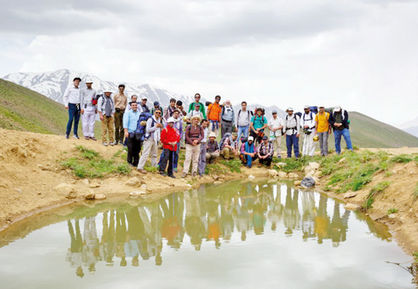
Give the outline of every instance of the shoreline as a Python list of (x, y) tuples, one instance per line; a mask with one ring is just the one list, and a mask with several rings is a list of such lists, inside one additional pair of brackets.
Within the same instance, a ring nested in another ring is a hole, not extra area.
[[(203, 184), (221, 184), (229, 181), (240, 180), (258, 181), (264, 179), (273, 179), (277, 181), (294, 181), (296, 188), (300, 188), (299, 181), (307, 174), (306, 167), (299, 171), (287, 172), (254, 166), (250, 169), (242, 167), (240, 173), (225, 171), (200, 178), (179, 178), (173, 179), (161, 176), (157, 173), (142, 174), (133, 169), (128, 175), (110, 175), (100, 179), (80, 179), (74, 176), (70, 169), (63, 168), (59, 161), (67, 158), (75, 149), (75, 145), (81, 145), (98, 152), (105, 158), (112, 158), (122, 147), (104, 147), (98, 142), (79, 140), (64, 140), (62, 136), (49, 135), (0, 129), (0, 162), (0, 232), (4, 232), (10, 229), (13, 225), (51, 210), (81, 204), (88, 194), (105, 194), (107, 200), (114, 201), (118, 199), (130, 199), (129, 194), (134, 191), (141, 192), (134, 197), (141, 198), (157, 198), (172, 193), (197, 187)], [(351, 197), (345, 198), (345, 194), (338, 194), (327, 190), (327, 182), (331, 176), (321, 176), (318, 167), (313, 172), (317, 182), (316, 186), (312, 189), (331, 198), (337, 199), (345, 204), (346, 209), (355, 210), (363, 203), (371, 187), (380, 180), (393, 178), (394, 182), (390, 194), (376, 197), (375, 205), (372, 210), (365, 212), (372, 220), (386, 225), (399, 246), (410, 255), (418, 251), (418, 232), (416, 224), (418, 217), (417, 202), (413, 201), (408, 210), (400, 207), (394, 218), (388, 216), (386, 203), (402, 201), (402, 207), (410, 201), (405, 199), (406, 194), (397, 195), (397, 199), (389, 199), (393, 191), (402, 188), (416, 176), (418, 171), (416, 162), (412, 161), (408, 164), (396, 164), (392, 170), (394, 175), (390, 177), (377, 173), (371, 182)], [(416, 153), (418, 148), (402, 149), (388, 149), (392, 154), (401, 153)], [(386, 149), (370, 149), (376, 151), (383, 151)]]

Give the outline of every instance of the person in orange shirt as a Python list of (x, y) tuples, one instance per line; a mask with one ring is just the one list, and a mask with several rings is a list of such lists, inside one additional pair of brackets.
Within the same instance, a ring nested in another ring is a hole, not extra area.
[(330, 132), (329, 119), (330, 115), (329, 113), (325, 111), (325, 107), (320, 105), (318, 114), (315, 116), (316, 130), (316, 135), (318, 135), (320, 144), (321, 156), (326, 156), (328, 153), (328, 137)]
[(215, 98), (215, 102), (209, 105), (207, 111), (208, 119), (210, 123), (209, 129), (216, 134), (218, 134), (220, 119), (222, 108), (220, 104), (221, 96), (217, 95)]

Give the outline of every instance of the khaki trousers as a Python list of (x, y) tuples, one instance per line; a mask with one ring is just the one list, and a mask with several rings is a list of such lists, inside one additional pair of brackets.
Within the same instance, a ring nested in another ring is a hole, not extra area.
[(190, 164), (192, 163), (192, 174), (196, 174), (197, 172), (199, 159), (200, 153), (200, 144), (195, 146), (188, 144), (186, 144), (186, 151), (184, 164), (183, 173), (187, 174), (188, 173), (190, 168)]
[(112, 116), (109, 117), (105, 116), (101, 122), (102, 122), (102, 142), (107, 142), (107, 134), (109, 137), (109, 141), (110, 143), (114, 142), (114, 120)]

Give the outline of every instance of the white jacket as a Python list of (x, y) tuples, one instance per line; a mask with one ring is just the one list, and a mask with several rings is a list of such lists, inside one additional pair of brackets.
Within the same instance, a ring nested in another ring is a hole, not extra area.
[(93, 89), (85, 89), (81, 91), (81, 99), (80, 106), (81, 104), (81, 109), (91, 108), (95, 108), (97, 106), (92, 104), (92, 98), (96, 96), (96, 91)]
[(64, 105), (68, 106), (69, 103), (74, 104), (80, 104), (81, 100), (81, 89), (74, 86), (69, 86), (65, 91), (63, 97)]

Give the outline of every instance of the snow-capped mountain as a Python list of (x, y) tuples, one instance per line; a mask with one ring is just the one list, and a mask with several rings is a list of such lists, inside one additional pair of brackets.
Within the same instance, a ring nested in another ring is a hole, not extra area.
[[(2, 78), (35, 91), (52, 99), (58, 102), (63, 103), (62, 97), (66, 88), (72, 84), (73, 79), (77, 76), (82, 78), (81, 87), (85, 87), (84, 80), (89, 79), (93, 80), (93, 88), (99, 93), (103, 92), (106, 88), (117, 93), (117, 87), (119, 83), (103, 80), (93, 74), (76, 72), (65, 69), (55, 70), (57, 71), (35, 73), (29, 72), (10, 73)], [(182, 100), (185, 104), (186, 109), (189, 103), (193, 101), (193, 96), (188, 97), (178, 94), (173, 93), (163, 89), (155, 88), (147, 84), (142, 84), (124, 83), (126, 87), (125, 91), (128, 96), (135, 94), (140, 97), (146, 96), (150, 105), (155, 101), (159, 101), (162, 106), (167, 106), (170, 98), (174, 98), (178, 100)], [(267, 106), (249, 103), (248, 108), (253, 111), (256, 107), (261, 107), (265, 108), (266, 116), (270, 118), (274, 109), (281, 116), (285, 115), (284, 111), (275, 106)], [(240, 103), (235, 103), (234, 106), (235, 113), (237, 114), (240, 107)], [(201, 101), (204, 103), (208, 100), (202, 97)]]
[(407, 132), (417, 137), (418, 137), (418, 117), (414, 118), (416, 119), (411, 120), (400, 125), (398, 127)]
[[(89, 79), (93, 80), (93, 88), (99, 93), (103, 92), (106, 89), (116, 92), (118, 91), (117, 87), (119, 83), (103, 80), (94, 75), (86, 73), (79, 73), (65, 69), (61, 69), (56, 71), (36, 73), (31, 73), (21, 72), (8, 74), (2, 78), (28, 88), (46, 96), (58, 102), (63, 103), (62, 95), (68, 86), (72, 85), (72, 80), (77, 76), (82, 79), (81, 87), (85, 87), (84, 80)], [(127, 95), (137, 94), (139, 98), (146, 96), (150, 103), (154, 101), (158, 101), (163, 104), (168, 104), (170, 98), (173, 98), (187, 102), (191, 101), (184, 96), (169, 92), (163, 89), (155, 88), (147, 84), (141, 84), (123, 83), (127, 86), (125, 90)]]

